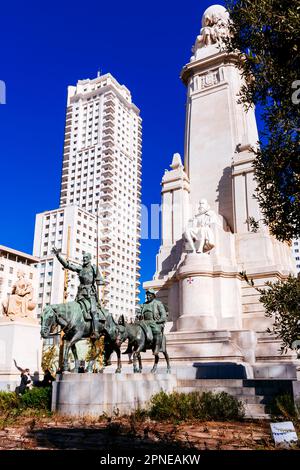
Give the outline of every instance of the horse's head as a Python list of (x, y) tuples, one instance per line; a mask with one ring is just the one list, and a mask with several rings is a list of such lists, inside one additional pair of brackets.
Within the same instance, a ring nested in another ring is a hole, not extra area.
[(105, 333), (111, 341), (116, 343), (119, 347), (121, 345), (124, 340), (123, 341), (123, 336), (125, 328), (121, 323), (116, 321), (113, 316), (109, 313), (106, 318), (104, 329)]
[(118, 325), (117, 330), (116, 328), (115, 342), (118, 347), (121, 347), (122, 343), (127, 339), (128, 335), (127, 331), (125, 326), (121, 325)]
[(43, 338), (47, 338), (51, 336), (52, 336), (52, 332), (55, 326), (57, 326), (57, 322), (56, 315), (53, 309), (49, 305), (44, 308), (44, 309), (41, 316), (41, 337)]

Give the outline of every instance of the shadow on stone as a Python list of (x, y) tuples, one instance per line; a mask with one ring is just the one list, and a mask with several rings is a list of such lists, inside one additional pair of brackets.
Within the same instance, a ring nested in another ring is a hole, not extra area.
[(246, 368), (241, 364), (232, 363), (228, 362), (211, 362), (209, 363), (194, 363), (193, 366), (197, 368), (196, 375), (196, 379), (247, 379)]

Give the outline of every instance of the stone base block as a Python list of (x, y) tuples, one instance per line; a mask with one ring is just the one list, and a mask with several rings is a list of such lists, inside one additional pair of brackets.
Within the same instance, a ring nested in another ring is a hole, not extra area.
[(15, 367), (14, 360), (20, 368), (29, 368), (31, 373), (36, 379), (41, 371), (42, 347), (42, 341), (40, 337), (40, 326), (37, 321), (15, 320), (13, 322), (5, 318), (1, 318), (0, 323), (0, 390), (9, 390), (14, 391), (15, 387), (20, 384), (20, 371)]
[(53, 383), (52, 406), (52, 410), (60, 414), (73, 415), (84, 415), (99, 416), (103, 414), (111, 415), (116, 414), (129, 414), (138, 409), (145, 406), (152, 396), (162, 390), (170, 394), (175, 389), (177, 381), (175, 374), (135, 374), (131, 373), (113, 374), (109, 373), (99, 374), (75, 374), (62, 374), (57, 381)]
[(210, 315), (203, 315), (199, 316), (189, 315), (184, 315), (177, 320), (176, 325), (178, 331), (190, 331), (193, 329), (206, 331), (204, 330), (211, 330), (217, 328), (217, 323), (216, 318)]
[(244, 358), (243, 352), (241, 349), (233, 339), (230, 331), (226, 330), (216, 330), (214, 331), (198, 331), (172, 332), (167, 335), (167, 345), (168, 353), (172, 361), (184, 361), (197, 362), (201, 361), (205, 362), (222, 361), (243, 362)]

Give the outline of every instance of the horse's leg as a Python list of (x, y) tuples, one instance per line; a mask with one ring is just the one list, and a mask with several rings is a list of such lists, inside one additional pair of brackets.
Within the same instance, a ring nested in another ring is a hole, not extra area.
[(74, 344), (71, 344), (71, 348), (75, 362), (75, 371), (78, 372), (79, 364), (77, 350), (75, 342)]
[[(76, 360), (77, 362), (77, 370), (78, 368), (78, 360), (76, 348), (75, 344), (81, 339), (82, 339), (84, 332), (84, 326), (83, 324), (83, 328), (77, 331), (73, 337), (69, 342), (69, 344), (67, 348), (66, 348), (69, 355), (69, 351), (71, 347), (74, 356), (75, 362), (75, 369), (76, 367)], [(68, 361), (68, 355), (65, 355), (65, 360)], [(74, 353), (74, 345), (75, 347), (75, 356)]]
[(159, 354), (155, 354), (154, 364), (152, 370), (151, 368), (151, 373), (153, 373), (153, 374), (157, 372), (157, 365), (159, 361)]
[(137, 353), (137, 356), (139, 364), (139, 371), (137, 372), (142, 373), (142, 364), (141, 353), (139, 353), (141, 352)]
[(167, 365), (167, 373), (170, 373), (171, 371), (170, 363), (169, 358), (169, 356), (167, 352), (166, 343), (166, 339), (165, 335), (163, 335), (162, 346), (162, 351), (164, 355)]
[(163, 352), (167, 365), (167, 373), (171, 373), (171, 369), (170, 365), (169, 356), (166, 350), (163, 351)]
[(71, 346), (70, 341), (65, 341), (65, 347), (63, 363), (63, 371), (68, 370), (68, 359), (70, 348)]
[(113, 351), (112, 345), (110, 344), (106, 344), (104, 347), (104, 361), (103, 361), (106, 367), (111, 365), (112, 364), (111, 360), (111, 356)]
[(95, 350), (95, 339), (91, 339), (92, 343), (91, 349), (93, 352), (91, 353), (91, 357), (93, 357), (93, 358), (89, 360), (87, 367), (87, 373), (92, 373), (93, 371), (94, 366), (95, 362), (95, 357), (94, 359), (93, 353)]
[(115, 349), (117, 356), (117, 363), (118, 365), (116, 370), (115, 373), (121, 373), (122, 366), (121, 362), (121, 358), (120, 347), (116, 346)]
[(133, 363), (133, 372), (138, 374), (139, 370), (137, 366), (137, 356), (138, 358), (137, 353), (138, 355), (137, 351), (136, 344), (133, 349), (133, 357), (132, 355)]
[(146, 337), (143, 331), (144, 330), (141, 330), (141, 334), (137, 336), (138, 346), (135, 352), (136, 358), (138, 359), (139, 363), (139, 368), (136, 367), (136, 371), (133, 372), (136, 372), (141, 373), (143, 369), (141, 351), (143, 351), (145, 349)]

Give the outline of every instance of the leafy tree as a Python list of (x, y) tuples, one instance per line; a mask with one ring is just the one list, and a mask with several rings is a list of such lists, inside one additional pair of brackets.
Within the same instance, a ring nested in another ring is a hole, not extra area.
[(53, 373), (57, 370), (58, 366), (58, 348), (55, 344), (50, 346), (46, 347), (43, 348), (42, 359), (42, 363), (41, 365), (44, 372), (47, 369), (51, 371)]
[(272, 328), (267, 330), (282, 340), (282, 353), (286, 352), (289, 348), (296, 348), (299, 356), (300, 352), (300, 277), (289, 276), (287, 280), (282, 280), (275, 282), (266, 282), (266, 288), (263, 289), (255, 287), (253, 280), (248, 278), (245, 272), (240, 272), (241, 275), (246, 282), (260, 293), (260, 302), (264, 305), (266, 316), (272, 317), (274, 322)]
[(227, 52), (239, 51), (239, 66), (245, 80), (241, 90), (239, 100), (246, 106), (261, 105), (264, 128), (259, 148), (252, 151), (255, 153), (254, 168), (257, 185), (256, 196), (263, 215), (264, 221), (278, 240), (289, 240), (300, 235), (300, 141), (299, 137), (300, 121), (300, 0), (226, 0), (226, 5), (232, 20), (230, 26), (231, 36), (226, 43)]

